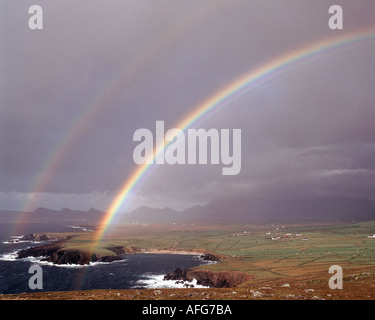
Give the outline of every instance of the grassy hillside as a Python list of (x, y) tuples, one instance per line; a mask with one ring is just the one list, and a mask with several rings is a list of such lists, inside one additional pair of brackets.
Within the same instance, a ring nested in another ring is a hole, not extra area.
[[(375, 299), (375, 239), (368, 238), (368, 234), (375, 234), (375, 221), (363, 223), (320, 225), (275, 225), (209, 226), (126, 226), (118, 227), (111, 233), (105, 236), (94, 251), (103, 255), (115, 254), (109, 247), (133, 247), (172, 250), (198, 250), (207, 251), (221, 256), (221, 263), (202, 266), (198, 268), (217, 270), (233, 270), (244, 271), (255, 276), (255, 279), (243, 283), (236, 288), (222, 289), (214, 288), (200, 289), (192, 288), (186, 289), (100, 290), (2, 295), (0, 299), (134, 299), (173, 299), (203, 299), (207, 300), (234, 299), (340, 299)], [(94, 233), (74, 233), (72, 238), (65, 243), (66, 248), (71, 248), (90, 251), (93, 247)], [(331, 290), (328, 285), (328, 280), (332, 275), (328, 273), (329, 267), (335, 264), (340, 265), (343, 269), (343, 290)]]
[[(215, 270), (239, 270), (248, 272), (260, 279), (274, 278), (279, 276), (292, 277), (309, 274), (315, 272), (327, 273), (330, 266), (334, 264), (340, 264), (344, 269), (372, 267), (375, 263), (375, 239), (368, 238), (368, 234), (375, 234), (375, 221), (362, 223), (328, 225), (269, 225), (257, 226), (253, 225), (231, 226), (157, 226), (153, 225), (145, 226), (126, 226), (118, 227), (111, 233), (105, 236), (94, 251), (105, 256), (115, 254), (107, 249), (114, 246), (148, 248), (170, 250), (202, 250), (217, 254), (222, 256), (222, 263), (200, 267)], [(65, 247), (91, 251), (94, 233), (81, 233), (68, 241)]]

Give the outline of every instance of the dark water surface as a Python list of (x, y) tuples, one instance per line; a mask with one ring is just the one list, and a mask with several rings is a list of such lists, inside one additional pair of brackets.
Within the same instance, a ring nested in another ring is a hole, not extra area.
[[(118, 289), (172, 287), (176, 286), (173, 281), (162, 281), (163, 275), (178, 268), (184, 269), (200, 265), (205, 263), (196, 256), (175, 254), (145, 254), (123, 255), (121, 260), (109, 263), (95, 263), (89, 266), (58, 266), (43, 262), (38, 258), (28, 258), (20, 260), (14, 259), (16, 251), (29, 247), (39, 246), (44, 243), (23, 242), (10, 244), (11, 236), (18, 236), (22, 234), (11, 234), (12, 225), (0, 224), (0, 294), (48, 291), (86, 290), (91, 289)], [(24, 234), (36, 232), (71, 232), (75, 230), (70, 227), (60, 225), (38, 224), (23, 225)], [(41, 265), (43, 273), (43, 289), (30, 289), (28, 283), (33, 274), (28, 273), (30, 266), (36, 264)]]

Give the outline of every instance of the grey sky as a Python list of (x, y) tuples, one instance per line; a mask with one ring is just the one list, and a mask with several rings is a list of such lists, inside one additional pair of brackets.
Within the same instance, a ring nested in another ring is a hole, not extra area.
[[(28, 9), (35, 1), (0, 0), (0, 133), (0, 209), (35, 209), (39, 207), (85, 209), (92, 207), (104, 210), (136, 166), (131, 155), (136, 144), (132, 140), (133, 131), (143, 127), (155, 131), (155, 120), (164, 120), (167, 127), (173, 127), (196, 106), (222, 88), (244, 74), (282, 54), (320, 40), (374, 25), (375, 4), (373, 0), (343, 1), (257, 0), (213, 1), (137, 0), (37, 1), (44, 11), (44, 30), (31, 31), (28, 27)], [(266, 83), (250, 93), (241, 97), (200, 124), (204, 128), (242, 128), (242, 170), (238, 176), (221, 176), (221, 166), (162, 166), (152, 169), (129, 203), (128, 210), (141, 205), (168, 206), (178, 209), (224, 197), (252, 195), (282, 197), (313, 195), (375, 198), (375, 132), (373, 122), (375, 118), (375, 38), (353, 45), (348, 45), (330, 55)], [(344, 12), (344, 31), (328, 29), (328, 7), (333, 4), (342, 5)]]

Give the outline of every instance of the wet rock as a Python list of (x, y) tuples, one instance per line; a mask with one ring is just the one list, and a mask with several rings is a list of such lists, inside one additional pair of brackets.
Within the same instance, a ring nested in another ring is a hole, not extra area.
[(112, 255), (114, 256), (103, 256), (98, 258), (98, 261), (103, 262), (111, 262), (119, 260), (121, 260), (121, 257), (116, 255)]
[(209, 270), (182, 270), (178, 268), (173, 272), (167, 274), (164, 278), (164, 280), (181, 280), (190, 282), (194, 279), (196, 279), (198, 285), (220, 288), (225, 288), (235, 287), (242, 283), (253, 279), (254, 277), (244, 272), (236, 271), (229, 272), (229, 271), (214, 272)]
[(207, 254), (201, 255), (201, 259), (207, 261), (220, 261), (220, 257), (210, 253), (205, 253)]
[(18, 251), (18, 255), (17, 258), (21, 259), (32, 256), (30, 257), (38, 257), (51, 256), (60, 249), (62, 248), (62, 243), (58, 241), (56, 241), (56, 242), (32, 248), (30, 248)]

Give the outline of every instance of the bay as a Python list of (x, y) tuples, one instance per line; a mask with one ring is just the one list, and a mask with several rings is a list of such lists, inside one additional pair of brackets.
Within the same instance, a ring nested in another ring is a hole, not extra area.
[[(166, 273), (171, 272), (178, 268), (185, 269), (207, 263), (198, 256), (185, 254), (143, 254), (122, 255), (122, 260), (106, 263), (94, 263), (86, 266), (68, 265), (55, 265), (42, 261), (38, 258), (15, 259), (14, 252), (28, 247), (40, 245), (44, 243), (33, 243), (29, 242), (11, 243), (10, 240), (15, 236), (21, 236), (21, 234), (11, 234), (12, 226), (7, 224), (0, 224), (0, 294), (7, 294), (29, 292), (109, 289), (155, 288), (176, 287), (184, 287), (181, 283), (177, 284), (173, 281), (164, 281), (163, 278)], [(60, 225), (36, 224), (23, 225), (24, 234), (39, 232), (55, 232), (74, 231), (72, 227)], [(43, 289), (30, 289), (28, 284), (30, 277), (34, 274), (29, 274), (29, 267), (34, 264), (38, 264), (42, 267), (43, 275)], [(201, 287), (194, 283), (195, 287)]]

